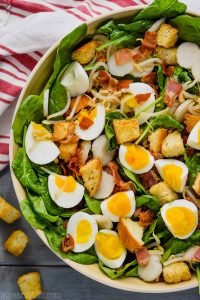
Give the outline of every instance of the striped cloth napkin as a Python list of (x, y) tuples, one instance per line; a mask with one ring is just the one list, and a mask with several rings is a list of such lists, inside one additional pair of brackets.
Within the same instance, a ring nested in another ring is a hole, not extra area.
[[(146, 4), (152, 1), (152, 0), (55, 0), (0, 0), (0, 172), (9, 162), (8, 154), (9, 142), (9, 135), (12, 117), (17, 99), (31, 71), (48, 48), (57, 40), (65, 35), (70, 31), (81, 23), (107, 12), (124, 7)], [(193, 8), (200, 9), (200, 0), (182, 0), (187, 3)]]

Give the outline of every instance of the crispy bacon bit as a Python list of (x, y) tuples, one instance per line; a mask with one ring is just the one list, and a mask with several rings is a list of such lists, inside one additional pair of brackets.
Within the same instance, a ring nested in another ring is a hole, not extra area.
[(162, 159), (163, 157), (163, 155), (161, 153), (155, 152), (150, 151), (154, 158), (154, 159), (158, 160), (156, 159)]
[(127, 183), (126, 181), (123, 185), (119, 186), (114, 185), (116, 186), (115, 187), (113, 191), (114, 194), (120, 192), (124, 191), (128, 191), (132, 190), (132, 191), (136, 192), (135, 186), (134, 186), (133, 182), (129, 181)]
[(135, 251), (136, 257), (139, 265), (142, 266), (146, 266), (148, 264), (150, 256), (148, 251), (147, 248), (143, 247), (141, 247), (141, 248)]
[(193, 128), (200, 120), (200, 116), (197, 116), (189, 113), (185, 113), (184, 116), (184, 123), (186, 126), (187, 133), (188, 132), (190, 133)]
[(93, 120), (85, 116), (83, 116), (79, 124), (79, 127), (83, 130), (87, 130), (90, 126), (94, 124)]
[[(83, 109), (88, 108), (86, 107), (90, 107), (92, 106), (92, 102), (91, 98), (85, 95), (82, 95), (80, 100), (76, 108), (75, 113), (75, 114), (82, 110)], [(67, 115), (69, 115), (74, 106), (74, 105), (76, 101), (76, 97), (75, 96), (72, 100), (69, 110), (67, 111)]]
[(131, 80), (127, 79), (120, 79), (118, 82), (118, 90), (129, 88), (129, 86), (132, 82), (133, 84), (133, 80), (129, 79)]
[(151, 49), (155, 49), (156, 47), (156, 41), (157, 33), (155, 32), (146, 31), (145, 34), (142, 44), (144, 46)]
[(122, 48), (124, 49), (121, 49), (115, 52), (115, 56), (116, 64), (118, 65), (122, 65), (128, 63), (131, 59), (132, 61), (132, 52), (131, 50), (127, 48)]
[(80, 171), (79, 171), (81, 166), (82, 166), (81, 154), (81, 150), (78, 148), (77, 147), (76, 154), (76, 155), (71, 157), (69, 161), (68, 168), (78, 176), (80, 176)]
[(157, 83), (156, 72), (153, 72), (149, 73), (149, 74), (142, 77), (141, 81), (144, 83), (146, 83), (150, 85), (156, 85)]
[(181, 84), (177, 83), (174, 79), (170, 78), (167, 83), (166, 88), (166, 90), (164, 96), (164, 100), (165, 104), (169, 107), (172, 107), (183, 88)]
[(135, 210), (132, 220), (133, 219), (139, 217), (140, 214), (142, 210), (142, 207), (138, 208)]
[(173, 74), (174, 70), (174, 66), (169, 66), (168, 68), (163, 60), (162, 66), (162, 70), (164, 74), (165, 75), (169, 77), (171, 77)]
[(184, 260), (191, 262), (200, 262), (200, 247), (196, 245), (192, 247), (187, 250), (184, 256)]
[(111, 76), (110, 74), (103, 70), (99, 70), (99, 75), (97, 79), (99, 83), (99, 84), (102, 88), (112, 92), (117, 91), (118, 84), (118, 80), (112, 77)]
[(63, 224), (63, 228), (66, 229), (67, 227), (68, 220), (64, 220)]
[(97, 54), (97, 61), (100, 62), (106, 62), (107, 60), (103, 51), (98, 51)]
[(60, 160), (59, 163), (60, 166), (62, 170), (64, 176), (67, 176), (67, 171), (64, 161)]
[(136, 100), (138, 104), (139, 104), (143, 103), (147, 101), (151, 95), (151, 93), (148, 93), (144, 94), (139, 94), (135, 95)]
[(140, 176), (140, 180), (145, 189), (149, 189), (159, 181), (159, 178), (156, 173), (152, 170), (149, 171), (145, 173)]
[(132, 55), (134, 62), (138, 63), (139, 62), (140, 62), (145, 59), (149, 58), (152, 54), (153, 50), (145, 46), (140, 46), (139, 48), (132, 50)]
[(63, 252), (65, 253), (74, 248), (74, 240), (73, 238), (69, 233), (68, 237), (65, 236), (62, 241), (61, 246), (62, 253)]
[(139, 225), (141, 225), (143, 227), (147, 227), (152, 224), (154, 215), (153, 211), (149, 209), (148, 209), (144, 211), (142, 210), (139, 216)]

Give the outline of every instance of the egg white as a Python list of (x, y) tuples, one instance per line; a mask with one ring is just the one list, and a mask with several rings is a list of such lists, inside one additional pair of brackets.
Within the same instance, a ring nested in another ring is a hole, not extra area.
[(132, 71), (133, 67), (133, 62), (131, 59), (130, 61), (126, 63), (121, 65), (117, 65), (115, 57), (115, 53), (112, 55), (111, 55), (107, 63), (109, 71), (112, 75), (121, 77), (125, 75), (130, 73)]
[(98, 157), (101, 160), (102, 164), (103, 167), (107, 165), (107, 163), (113, 160), (116, 150), (109, 151), (108, 148), (108, 141), (105, 135), (100, 135), (93, 141), (92, 146), (92, 152), (94, 157)]
[(127, 191), (122, 193), (126, 194), (130, 202), (130, 206), (131, 206), (129, 213), (125, 216), (124, 215), (118, 216), (113, 214), (109, 211), (108, 206), (107, 206), (109, 202), (116, 194), (115, 194), (111, 196), (105, 200), (101, 202), (101, 208), (102, 214), (109, 218), (113, 222), (118, 222), (120, 217), (130, 217), (134, 214), (136, 205), (134, 192), (132, 191)]
[[(66, 192), (59, 190), (55, 182), (55, 178), (59, 175), (49, 175), (48, 180), (48, 189), (51, 197), (54, 202), (59, 206), (65, 208), (71, 208), (77, 205), (82, 200), (84, 193), (84, 187), (76, 181), (76, 186), (74, 191), (72, 192)], [(65, 176), (60, 176), (64, 178), (63, 179), (67, 177)]]
[[(74, 243), (74, 248), (71, 250), (76, 253), (83, 252), (87, 250), (93, 245), (95, 241), (95, 237), (98, 231), (98, 227), (96, 222), (94, 218), (90, 215), (84, 212), (77, 212), (71, 216), (67, 224), (67, 235), (69, 234), (73, 237)], [(87, 220), (90, 224), (92, 228), (92, 232), (89, 241), (88, 241), (84, 243), (77, 243), (76, 240), (76, 230), (79, 223), (79, 222), (83, 220)]]
[[(160, 159), (155, 161), (155, 165), (159, 173), (164, 181), (162, 168), (167, 165), (172, 165), (179, 166), (183, 171), (181, 178), (181, 185), (180, 189), (174, 189), (173, 187), (173, 190), (179, 193), (183, 192), (183, 190), (186, 184), (188, 173), (188, 169), (186, 165), (182, 162), (178, 160), (174, 159)], [(167, 182), (169, 185), (171, 184)]]
[[(169, 203), (164, 204), (161, 209), (161, 215), (165, 224), (171, 233), (176, 237), (180, 239), (185, 239), (192, 235), (192, 234), (195, 230), (197, 226), (198, 222), (198, 210), (196, 206), (191, 202), (187, 200), (183, 199), (179, 199), (174, 201), (173, 201)], [(173, 232), (173, 229), (170, 224), (167, 220), (165, 216), (168, 209), (172, 208), (173, 207), (183, 207), (187, 208), (193, 212), (195, 216), (196, 220), (196, 221), (195, 225), (193, 229), (189, 234), (182, 236), (175, 235)]]
[(119, 159), (122, 165), (132, 172), (136, 174), (140, 174), (148, 172), (153, 166), (154, 164), (154, 158), (148, 150), (147, 150), (143, 147), (139, 145), (136, 146), (140, 148), (141, 148), (148, 153), (149, 161), (147, 165), (143, 168), (138, 170), (139, 169), (134, 169), (133, 167), (129, 165), (125, 159), (125, 155), (127, 150), (127, 146), (125, 145), (120, 145), (119, 150)]
[(135, 66), (130, 74), (137, 78), (140, 78), (147, 75), (152, 72), (154, 67), (154, 63), (148, 63), (150, 64), (143, 66), (145, 67), (142, 67), (139, 69), (136, 67)]
[(25, 141), (25, 147), (28, 158), (34, 163), (41, 165), (47, 164), (51, 162), (55, 159), (56, 159), (60, 152), (58, 148), (55, 143), (50, 140), (38, 141), (33, 138), (33, 122), (31, 122), (28, 127), (26, 134)]
[[(97, 243), (95, 241), (94, 247), (95, 245), (95, 250), (98, 257), (103, 263), (106, 266), (113, 269), (118, 268), (122, 265), (126, 257), (127, 252), (125, 247), (124, 250), (121, 256), (117, 259), (112, 259), (114, 260), (109, 259), (104, 256), (99, 252), (97, 247)], [(119, 235), (115, 232), (116, 231), (105, 229), (98, 231), (106, 234), (110, 234), (109, 233), (113, 235), (117, 236)]]
[(191, 147), (195, 149), (200, 150), (200, 144), (198, 142), (198, 133), (200, 130), (200, 120), (193, 128), (190, 133), (188, 137), (187, 144)]
[(113, 178), (113, 176), (104, 171), (102, 171), (102, 177), (98, 190), (94, 196), (94, 198), (99, 199), (104, 199), (110, 196), (113, 191), (115, 184)]
[(104, 128), (105, 124), (105, 109), (103, 105), (99, 104), (96, 107), (97, 113), (96, 111), (96, 115), (93, 121), (94, 122), (88, 129), (84, 130), (80, 128), (79, 124), (76, 125), (75, 129), (75, 133), (83, 140), (93, 140), (101, 134)]

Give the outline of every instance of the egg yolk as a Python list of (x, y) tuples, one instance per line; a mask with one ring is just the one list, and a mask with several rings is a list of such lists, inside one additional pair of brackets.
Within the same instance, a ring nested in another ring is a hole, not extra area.
[(35, 140), (41, 140), (50, 139), (52, 135), (51, 134), (46, 128), (41, 125), (43, 124), (38, 124), (33, 122), (32, 125), (32, 135)]
[(109, 200), (107, 204), (107, 208), (109, 211), (111, 213), (116, 216), (127, 216), (129, 213), (131, 209), (131, 206), (130, 201), (128, 197), (125, 193), (121, 192), (117, 193)]
[(173, 208), (169, 208), (166, 213), (166, 218), (170, 226), (172, 231), (176, 236), (183, 237), (191, 232), (193, 232), (192, 231), (196, 225), (196, 217), (194, 213), (189, 209), (185, 207), (171, 207)]
[(165, 165), (164, 167), (163, 165), (162, 171), (163, 175), (163, 179), (169, 184), (172, 189), (176, 190), (180, 190), (181, 188), (181, 177), (183, 173), (183, 171), (181, 167), (180, 166), (172, 165)]
[(140, 146), (132, 145), (131, 146), (127, 146), (127, 149), (125, 155), (125, 160), (129, 166), (136, 170), (140, 170), (144, 168), (149, 162), (149, 155), (147, 151), (141, 147)]
[(85, 110), (81, 110), (81, 112), (79, 114), (78, 118), (79, 124), (84, 117), (85, 117), (91, 120), (92, 121), (94, 121), (95, 116), (96, 118), (97, 113), (97, 109), (95, 108), (90, 111)]
[(131, 94), (127, 94), (122, 97), (122, 101), (124, 101), (127, 106), (133, 109), (137, 106), (137, 102), (136, 98), (132, 95)]
[(60, 176), (55, 176), (55, 183), (59, 190), (61, 190), (63, 192), (72, 192), (74, 191), (76, 187), (76, 183), (75, 179), (71, 176), (69, 176), (64, 178)]
[(96, 236), (96, 243), (97, 251), (101, 254), (106, 258), (112, 260), (117, 259), (123, 254), (124, 250), (124, 248), (121, 242), (117, 236), (113, 234), (109, 233), (98, 232)]
[(90, 240), (92, 233), (92, 227), (89, 221), (85, 220), (81, 220), (78, 224), (76, 230), (76, 236), (75, 241), (80, 244), (88, 242)]

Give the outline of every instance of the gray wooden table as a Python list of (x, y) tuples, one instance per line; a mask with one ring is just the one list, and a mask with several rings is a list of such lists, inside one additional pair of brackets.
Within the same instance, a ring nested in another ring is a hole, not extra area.
[[(199, 299), (198, 290), (197, 288), (183, 292), (168, 294), (155, 294), (153, 295), (133, 293), (122, 291), (105, 286), (85, 277), (67, 266), (60, 260), (43, 244), (23, 217), (12, 225), (6, 224), (0, 221), (0, 299), (22, 299), (22, 298), (17, 285), (17, 279), (20, 275), (30, 271), (39, 271), (41, 275), (44, 294), (38, 298), (41, 299), (47, 299), (94, 300), (119, 300), (123, 299), (128, 300), (145, 300), (149, 299), (158, 300), (170, 300), (174, 299), (179, 300), (184, 300), (188, 299), (192, 300)], [(20, 228), (26, 232), (30, 239), (28, 246), (22, 256), (17, 258), (8, 253), (3, 250), (3, 242), (12, 231)], [(11, 203), (18, 207), (17, 199), (12, 184), (8, 166), (4, 171), (0, 173), (0, 196), (4, 197)]]

